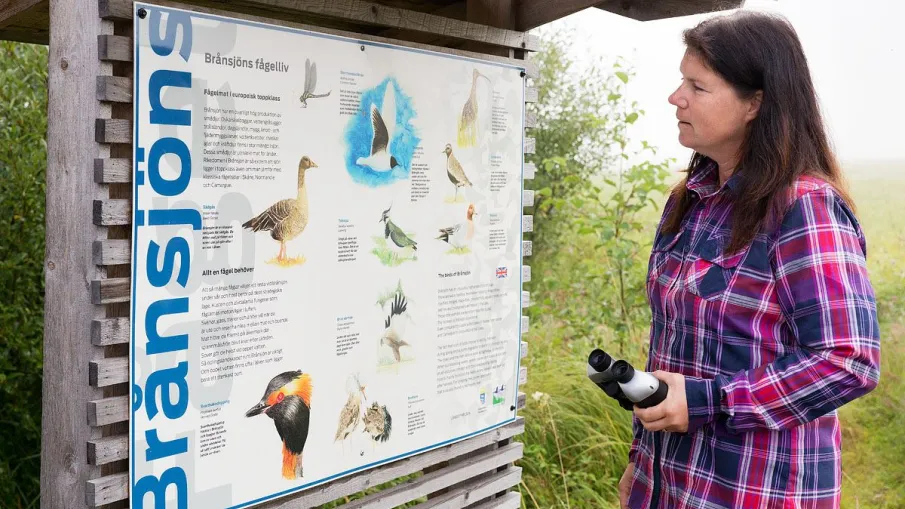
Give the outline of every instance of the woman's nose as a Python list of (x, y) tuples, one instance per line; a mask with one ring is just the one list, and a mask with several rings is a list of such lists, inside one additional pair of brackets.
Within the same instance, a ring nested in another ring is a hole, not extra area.
[(680, 86), (668, 97), (668, 101), (670, 104), (679, 108), (687, 108), (688, 104), (687, 100), (682, 94), (682, 90)]

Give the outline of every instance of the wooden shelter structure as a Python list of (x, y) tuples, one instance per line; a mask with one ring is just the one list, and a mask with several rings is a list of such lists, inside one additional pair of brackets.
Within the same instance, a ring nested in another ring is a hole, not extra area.
[[(131, 236), (133, 0), (0, 0), (0, 39), (49, 45), (46, 202), (45, 311), (41, 508), (124, 507), (128, 505), (129, 320)], [(740, 0), (185, 0), (178, 4), (163, 0), (153, 2), (302, 28), (496, 61), (524, 60), (540, 43), (528, 30), (592, 6), (639, 20), (652, 20), (738, 7)], [(496, 430), (264, 504), (268, 508), (312, 507), (361, 492), (367, 488), (411, 474), (423, 473), (406, 482), (350, 502), (343, 507), (392, 507), (427, 496), (418, 508), (519, 508), (519, 492), (509, 490), (520, 482), (521, 470), (514, 464), (522, 455), (522, 445), (512, 439), (525, 429), (522, 418)], [(536, 101), (537, 92), (528, 87), (525, 101)], [(523, 61), (530, 79), (538, 69)], [(525, 142), (525, 153), (534, 152), (530, 136)], [(526, 127), (531, 128), (536, 120), (526, 115)], [(525, 242), (524, 255), (530, 255), (530, 242)], [(533, 194), (528, 190), (526, 204), (533, 203)], [(526, 179), (534, 172), (526, 165)]]

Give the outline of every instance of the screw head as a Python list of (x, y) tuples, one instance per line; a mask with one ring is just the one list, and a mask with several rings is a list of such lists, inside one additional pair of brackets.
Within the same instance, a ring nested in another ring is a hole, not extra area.
[(365, 46), (363, 45), (361, 45), (360, 48), (361, 51), (365, 51)]
[(147, 10), (143, 8), (140, 8), (137, 12), (137, 14), (140, 19), (144, 19), (147, 15)]

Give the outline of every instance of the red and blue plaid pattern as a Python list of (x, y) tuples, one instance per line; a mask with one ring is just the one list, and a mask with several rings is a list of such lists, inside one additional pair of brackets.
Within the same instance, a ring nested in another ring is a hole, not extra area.
[[(817, 178), (801, 177), (792, 190), (793, 203), (776, 232), (759, 234), (749, 246), (737, 253), (723, 253), (730, 236), (733, 189), (742, 184), (738, 174), (719, 188), (715, 163), (708, 161), (691, 173), (687, 186), (694, 200), (677, 234), (663, 234), (658, 227), (649, 263), (647, 287), (652, 314), (648, 371), (661, 370), (684, 374), (690, 421), (688, 433), (648, 432), (634, 419), (634, 438), (629, 457), (635, 464), (629, 507), (636, 508), (676, 509), (695, 508), (838, 508), (841, 480), (841, 432), (835, 409), (875, 388), (879, 380), (880, 341), (874, 293), (866, 272), (866, 242), (857, 220), (832, 187)], [(670, 199), (663, 217), (676, 205)]]

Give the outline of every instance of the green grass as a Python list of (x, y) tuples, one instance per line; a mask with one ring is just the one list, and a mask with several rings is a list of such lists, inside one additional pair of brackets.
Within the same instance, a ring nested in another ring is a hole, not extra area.
[[(400, 265), (407, 261), (417, 261), (416, 251), (413, 249), (408, 249), (401, 251), (396, 251), (391, 248), (386, 239), (382, 236), (372, 236), (375, 246), (371, 251), (385, 266), (394, 267)], [(414, 234), (406, 233), (410, 238), (414, 238)]]

